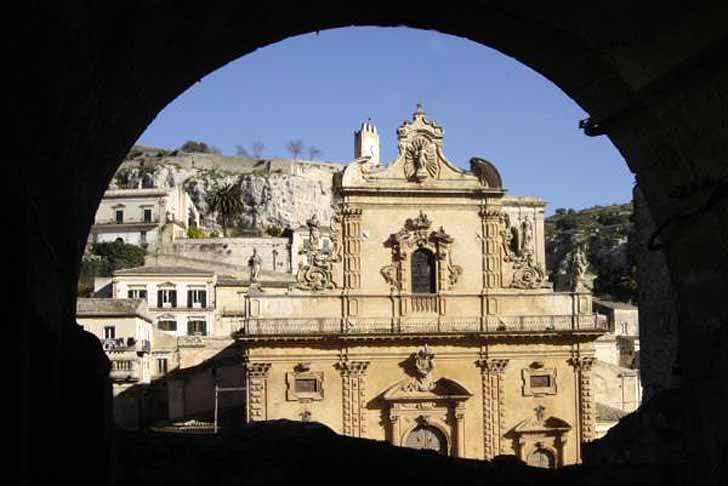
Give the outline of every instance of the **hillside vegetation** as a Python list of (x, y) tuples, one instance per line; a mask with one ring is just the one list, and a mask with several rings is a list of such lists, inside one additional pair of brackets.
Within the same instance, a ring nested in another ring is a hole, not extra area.
[(557, 209), (555, 214), (545, 220), (547, 269), (553, 274), (559, 267), (566, 254), (579, 244), (585, 245), (590, 266), (590, 271), (597, 277), (594, 282), (594, 294), (600, 296), (626, 302), (637, 302), (637, 287), (633, 246), (634, 242), (632, 218), (633, 209), (632, 202), (618, 205), (598, 206), (577, 211), (572, 209)]

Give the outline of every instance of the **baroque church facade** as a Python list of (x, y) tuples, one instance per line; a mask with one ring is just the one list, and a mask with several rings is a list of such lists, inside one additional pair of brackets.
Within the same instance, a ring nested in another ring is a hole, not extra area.
[[(487, 459), (510, 453), (533, 465), (556, 467), (581, 461), (580, 445), (595, 435), (595, 405), (590, 383), (595, 341), (606, 329), (592, 310), (592, 298), (579, 267), (575, 268), (570, 289), (556, 292), (545, 278), (544, 203), (540, 198), (508, 196), (496, 167), (486, 159), (472, 158), (469, 172), (458, 169), (444, 155), (444, 128), (427, 118), (420, 105), (414, 115), (397, 129), (398, 157), (388, 165), (379, 164), (379, 137), (373, 124), (365, 123), (355, 135), (355, 159), (334, 178), (338, 205), (333, 221), (308, 220), (308, 243), (296, 273), (296, 284), (284, 292), (273, 292), (254, 283), (240, 295), (239, 325), (233, 337), (243, 349), (246, 414), (249, 422), (281, 418), (318, 421), (345, 435), (388, 441), (394, 445), (428, 449), (456, 457)], [(324, 247), (320, 233), (325, 226), (329, 240)]]

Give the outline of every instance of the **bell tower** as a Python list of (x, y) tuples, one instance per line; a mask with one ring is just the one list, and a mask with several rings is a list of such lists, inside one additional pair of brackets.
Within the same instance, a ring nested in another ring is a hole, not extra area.
[(380, 143), (376, 127), (370, 118), (366, 122), (362, 123), (361, 128), (354, 133), (355, 139), (354, 158), (371, 157), (367, 165), (374, 166), (378, 166), (380, 163)]

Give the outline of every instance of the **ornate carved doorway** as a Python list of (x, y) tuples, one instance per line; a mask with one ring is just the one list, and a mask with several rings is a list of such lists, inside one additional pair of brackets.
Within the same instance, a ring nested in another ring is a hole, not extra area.
[(409, 433), (404, 442), (404, 446), (410, 448), (424, 450), (431, 450), (443, 455), (448, 455), (448, 446), (446, 436), (440, 431), (434, 427), (425, 425), (420, 425)]
[(428, 250), (422, 248), (415, 251), (412, 256), (411, 275), (413, 293), (426, 293), (431, 294), (436, 293), (435, 282), (435, 262), (434, 255)]

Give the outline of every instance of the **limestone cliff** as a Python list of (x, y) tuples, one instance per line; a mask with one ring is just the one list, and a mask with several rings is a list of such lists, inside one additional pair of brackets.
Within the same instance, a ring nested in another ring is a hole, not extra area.
[(204, 153), (189, 153), (136, 146), (131, 152), (113, 178), (110, 187), (158, 187), (163, 188), (183, 186), (194, 202), (208, 227), (215, 227), (217, 215), (210, 213), (207, 202), (208, 195), (217, 188), (230, 184), (240, 184), (244, 209), (233, 225), (239, 230), (264, 229), (271, 227), (295, 229), (316, 213), (320, 221), (329, 221), (333, 215), (332, 177), (343, 166), (337, 163), (280, 159), (258, 160)]

